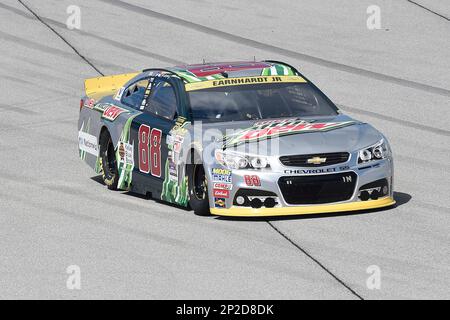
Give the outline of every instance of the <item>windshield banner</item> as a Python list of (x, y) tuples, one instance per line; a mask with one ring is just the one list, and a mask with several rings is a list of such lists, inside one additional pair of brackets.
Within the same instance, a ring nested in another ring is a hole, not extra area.
[(255, 76), (251, 77), (247, 77), (229, 78), (210, 80), (185, 84), (186, 91), (192, 91), (210, 88), (245, 85), (263, 84), (272, 83), (306, 83), (305, 79), (299, 76)]

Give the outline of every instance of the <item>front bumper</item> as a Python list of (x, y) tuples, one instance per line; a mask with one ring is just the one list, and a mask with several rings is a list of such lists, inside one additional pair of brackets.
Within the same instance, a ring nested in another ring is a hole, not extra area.
[[(357, 164), (355, 160), (346, 163), (322, 168), (325, 172), (309, 174), (291, 167), (279, 166), (267, 171), (243, 170), (235, 170), (231, 172), (232, 189), (224, 193), (227, 197), (219, 198), (215, 190), (210, 189), (210, 212), (215, 215), (224, 216), (259, 217), (315, 214), (367, 210), (392, 206), (396, 203), (393, 197), (393, 164), (392, 159), (380, 160), (369, 165)], [(310, 203), (300, 204), (293, 204), (280, 189), (279, 180), (288, 177), (317, 177), (329, 174), (338, 174), (352, 173), (356, 179), (353, 192), (347, 199), (340, 201), (314, 204)], [(276, 195), (277, 205), (271, 208), (265, 207), (256, 208), (251, 206), (238, 205), (235, 200), (238, 190), (258, 190), (271, 193)], [(367, 185), (380, 180), (387, 180), (388, 192), (374, 199), (361, 200), (360, 191)], [(245, 177), (251, 175), (257, 175), (261, 183), (257, 186), (249, 186), (248, 181)], [(209, 186), (214, 185), (213, 176), (209, 175)], [(216, 200), (221, 200), (218, 206)]]
[(211, 208), (210, 210), (211, 214), (222, 216), (249, 217), (263, 217), (278, 216), (299, 215), (331, 213), (345, 212), (367, 210), (392, 206), (397, 202), (391, 197), (387, 197), (377, 200), (363, 201), (344, 203), (323, 205), (303, 206), (297, 206), (274, 208), (258, 208), (260, 209), (234, 206), (228, 209), (221, 209)]

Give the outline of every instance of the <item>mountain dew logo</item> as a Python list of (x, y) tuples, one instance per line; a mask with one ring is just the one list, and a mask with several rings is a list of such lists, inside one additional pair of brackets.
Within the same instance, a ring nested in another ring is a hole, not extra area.
[(299, 119), (287, 119), (285, 120), (276, 120), (264, 121), (255, 123), (252, 127), (239, 131), (238, 132), (224, 137), (224, 148), (235, 146), (245, 143), (263, 140), (278, 137), (295, 134), (316, 132), (319, 131), (327, 131), (355, 124), (355, 121), (334, 122), (322, 123), (309, 122)]

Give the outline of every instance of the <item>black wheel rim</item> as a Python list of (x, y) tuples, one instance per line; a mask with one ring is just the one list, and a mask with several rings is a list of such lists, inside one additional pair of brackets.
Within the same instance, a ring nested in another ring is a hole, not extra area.
[(194, 193), (195, 197), (199, 200), (203, 200), (206, 198), (207, 186), (207, 181), (205, 175), (204, 167), (201, 165), (194, 165), (193, 176), (193, 181)]

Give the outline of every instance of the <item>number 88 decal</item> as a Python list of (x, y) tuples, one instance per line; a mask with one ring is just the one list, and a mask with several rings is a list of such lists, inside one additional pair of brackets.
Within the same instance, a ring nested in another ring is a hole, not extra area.
[(139, 147), (138, 145), (139, 157), (139, 169), (141, 172), (148, 173), (151, 171), (152, 176), (161, 177), (161, 140), (162, 134), (161, 130), (155, 128), (151, 129), (148, 125), (143, 125), (140, 126), (138, 133)]

